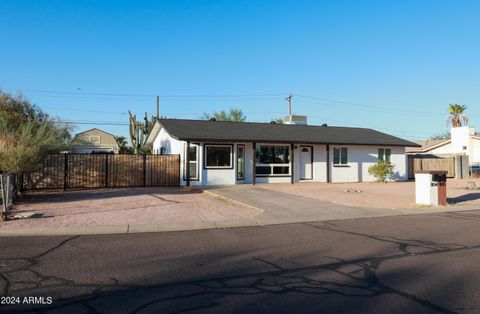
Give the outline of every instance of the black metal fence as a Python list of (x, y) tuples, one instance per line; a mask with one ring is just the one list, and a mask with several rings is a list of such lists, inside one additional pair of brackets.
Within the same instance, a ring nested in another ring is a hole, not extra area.
[(103, 154), (51, 154), (44, 161), (40, 170), (23, 174), (22, 181), (23, 190), (52, 189), (89, 188), (122, 187), (178, 186), (180, 182), (180, 155), (125, 155)]
[(9, 211), (13, 201), (17, 198), (21, 185), (20, 176), (16, 173), (0, 173), (0, 195), (1, 213), (0, 220), (6, 217)]

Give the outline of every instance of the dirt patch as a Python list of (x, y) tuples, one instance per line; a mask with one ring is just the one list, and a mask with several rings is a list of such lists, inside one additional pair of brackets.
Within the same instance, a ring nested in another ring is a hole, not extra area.
[(36, 192), (27, 194), (15, 207), (12, 213), (29, 212), (37, 212), (42, 214), (41, 218), (11, 220), (0, 224), (0, 228), (29, 228), (79, 226), (113, 225), (167, 223), (178, 223), (216, 221), (256, 217), (261, 211), (234, 203), (216, 199), (200, 191), (181, 188), (128, 188), (124, 189), (102, 189), (94, 190)]
[[(303, 183), (293, 184), (263, 184), (258, 186), (262, 188), (298, 195), (331, 202), (342, 205), (375, 208), (388, 208), (395, 209), (415, 207), (415, 182), (368, 183), (367, 182), (357, 183), (337, 183), (333, 184), (321, 183)], [(480, 204), (480, 189), (476, 190), (467, 190), (468, 182), (472, 181), (480, 188), (480, 179), (463, 180), (449, 179), (447, 183), (447, 192), (448, 202), (453, 205), (467, 205)]]

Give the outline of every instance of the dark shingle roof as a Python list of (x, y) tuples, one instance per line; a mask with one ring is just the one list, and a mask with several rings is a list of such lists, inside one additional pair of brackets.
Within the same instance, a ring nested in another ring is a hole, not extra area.
[(237, 122), (212, 121), (200, 120), (166, 119), (159, 119), (160, 123), (170, 135), (179, 140), (184, 140), (210, 142), (267, 142), (290, 143), (329, 144), (376, 145), (418, 147), (418, 144), (396, 137), (370, 129), (365, 128), (331, 127), (277, 124), (263, 123)]

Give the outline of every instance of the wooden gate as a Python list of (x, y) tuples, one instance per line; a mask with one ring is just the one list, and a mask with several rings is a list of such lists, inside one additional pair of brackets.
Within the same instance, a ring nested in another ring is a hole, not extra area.
[(89, 188), (130, 187), (145, 187), (180, 186), (180, 155), (125, 155), (103, 154), (51, 154), (45, 159), (41, 168), (37, 171), (23, 174), (22, 184), (23, 190), (50, 189)]
[(451, 178), (455, 177), (455, 157), (448, 157), (444, 158), (427, 156), (429, 157), (415, 156), (408, 156), (408, 171), (409, 179), (414, 179), (415, 176), (415, 172), (422, 171), (447, 171), (447, 177)]

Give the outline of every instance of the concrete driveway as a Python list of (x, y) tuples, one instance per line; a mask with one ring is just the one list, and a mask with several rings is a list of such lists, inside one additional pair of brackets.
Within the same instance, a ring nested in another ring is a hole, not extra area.
[(420, 214), (438, 212), (460, 211), (478, 209), (479, 205), (465, 206), (429, 207), (409, 208), (377, 208), (354, 206), (348, 206), (318, 199), (285, 192), (275, 191), (265, 185), (239, 185), (233, 186), (212, 187), (206, 188), (208, 192), (224, 198), (264, 210), (254, 218), (260, 224), (268, 224), (334, 220), (392, 216), (410, 214)]

